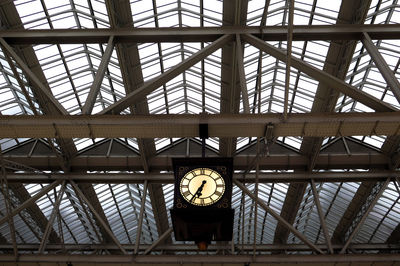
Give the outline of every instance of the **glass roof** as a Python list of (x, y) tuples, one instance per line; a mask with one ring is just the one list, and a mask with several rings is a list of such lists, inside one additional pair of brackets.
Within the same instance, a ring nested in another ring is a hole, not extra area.
[[(263, 0), (248, 0), (247, 14), (242, 22), (238, 15), (235, 22), (225, 18), (223, 0), (136, 0), (128, 2), (131, 10), (127, 25), (137, 28), (196, 27), (217, 27), (237, 24), (251, 26), (287, 26), (289, 19), (287, 1), (271, 0), (267, 9)], [(236, 74), (224, 60), (224, 47), (197, 63), (146, 96), (144, 113), (155, 114), (219, 114), (228, 105), (235, 105), (224, 98), (222, 84), (228, 80), (229, 90), (235, 90)], [(32, 45), (34, 56), (31, 62), (43, 76), (42, 81), (70, 115), (77, 115), (81, 113), (107, 47), (106, 44), (58, 44)], [(15, 0), (14, 4), (19, 14), (23, 29), (84, 29), (115, 28), (104, 0)], [(246, 43), (243, 46), (244, 71), (251, 113), (283, 113), (284, 103), (286, 64)], [(143, 188), (143, 184), (94, 184), (89, 188), (94, 190), (112, 231), (121, 244), (135, 243)], [(137, 53), (140, 61), (130, 64), (128, 74), (135, 76), (138, 87), (164, 73), (210, 44), (210, 42), (169, 42), (165, 43), (139, 43), (128, 47), (132, 53)], [(99, 225), (95, 224), (88, 205), (80, 200), (72, 186), (67, 185), (52, 229), (68, 244), (100, 244), (104, 241)], [(40, 103), (21, 68), (0, 49), (0, 115), (44, 114), (48, 112)], [(238, 244), (273, 244), (277, 221), (234, 186), (233, 190), (232, 205), (236, 213), (234, 223), (234, 241)], [(348, 59), (349, 68), (341, 69), (345, 82), (399, 109), (400, 105), (362, 43), (356, 41), (354, 52)], [(398, 223), (400, 209), (398, 184), (390, 183), (353, 242), (362, 243), (381, 243), (386, 241)], [(132, 89), (124, 76), (125, 70), (121, 67), (128, 60), (119, 53), (117, 44), (113, 49), (91, 114), (97, 114), (126, 95)], [(334, 231), (360, 185), (360, 182), (316, 184), (330, 235)], [(294, 15), (294, 25), (326, 25), (341, 24), (339, 13), (342, 1), (296, 0)], [(310, 113), (318, 100), (316, 96), (322, 84), (292, 66), (290, 72), (288, 113)], [(310, 185), (308, 185), (297, 212), (294, 226), (314, 243), (324, 243), (324, 238)], [(140, 156), (140, 139), (72, 139), (79, 154), (111, 156), (115, 142), (132, 156)], [(327, 41), (293, 41), (292, 56), (321, 70), (331, 66), (326, 57), (338, 43)], [(31, 210), (24, 210), (14, 218), (17, 243), (40, 242), (43, 232)], [(365, 24), (389, 24), (400, 23), (399, 7), (396, 1), (372, 0)], [(258, 197), (280, 214), (290, 183), (259, 183)], [(396, 78), (400, 78), (399, 40), (373, 40), (376, 46)], [(141, 244), (150, 245), (160, 237), (150, 196), (146, 196)], [(332, 112), (370, 112), (374, 110), (340, 93)], [(61, 185), (37, 200), (37, 208), (45, 219), (49, 218)], [(275, 140), (279, 145), (287, 147), (298, 155), (303, 143), (303, 137), (282, 137)], [(158, 138), (153, 141), (157, 153), (159, 154), (182, 143), (182, 139), (168, 138)], [(383, 136), (353, 136), (358, 142), (379, 150), (387, 139)], [(0, 139), (2, 151), (27, 144), (27, 139)], [(163, 184), (162, 190), (167, 210), (173, 206), (173, 184)], [(255, 138), (237, 138), (236, 153), (254, 147)], [(219, 138), (210, 138), (206, 141), (208, 149), (218, 153), (221, 144)], [(8, 242), (12, 242), (8, 222), (0, 225), (0, 233)], [(46, 185), (24, 184), (24, 189), (33, 196)], [(284, 52), (288, 46), (287, 41), (268, 41), (270, 45)], [(23, 201), (11, 192), (10, 198), (12, 207), (20, 205)], [(241, 96), (236, 99), (239, 103), (233, 113), (244, 113), (243, 100)], [(0, 200), (0, 217), (6, 216), (5, 202)], [(339, 139), (335, 137), (324, 139), (324, 145), (328, 146)], [(302, 243), (291, 232), (288, 243)], [(127, 108), (121, 114), (131, 115), (136, 110)], [(255, 184), (245, 184), (249, 190), (255, 191)], [(170, 215), (167, 211), (168, 225), (172, 226)], [(173, 245), (179, 243), (172, 236)], [(195, 138), (188, 141), (200, 142)]]
[(355, 237), (355, 242), (360, 243), (381, 243), (386, 241), (393, 231), (393, 229), (398, 223), (398, 218), (400, 215), (400, 193), (399, 184), (395, 182), (390, 182), (388, 186), (385, 190), (380, 198), (367, 217), (365, 222), (356, 238)]
[[(254, 211), (256, 207), (253, 200), (242, 192), (238, 187), (233, 187), (232, 208), (235, 209), (235, 214), (233, 236), (235, 243), (242, 244), (272, 244), (274, 239), (274, 234), (278, 221), (263, 209), (257, 206), (257, 211)], [(288, 187), (288, 184), (282, 183), (265, 183), (259, 184), (258, 191), (258, 198), (269, 205), (276, 213), (280, 214)], [(255, 193), (255, 184), (249, 184), (246, 188)], [(254, 241), (254, 232), (256, 228), (256, 238)], [(257, 217), (255, 217), (255, 213), (257, 213)], [(255, 218), (257, 222), (255, 226)]]
[[(351, 201), (360, 184), (358, 183), (324, 183), (316, 184), (316, 188), (319, 198), (322, 210), (324, 214), (327, 227), (330, 236), (332, 236), (334, 231), (340, 220), (338, 217), (342, 217)], [(325, 243), (324, 235), (321, 226), (317, 208), (315, 204), (311, 186), (309, 183), (308, 185), (296, 217), (294, 226), (301, 232), (306, 235), (308, 239), (315, 243)], [(289, 237), (289, 242), (294, 243), (302, 243), (292, 232)]]
[[(56, 98), (70, 114), (80, 114), (106, 48), (107, 44), (63, 44), (61, 45), (34, 45), (34, 51), (51, 90)], [(214, 53), (146, 96), (150, 114), (219, 113), (221, 109), (221, 48)], [(14, 2), (25, 29), (110, 28), (109, 15), (104, 2), (95, 0), (67, 1), (35, 1), (19, 0)], [(223, 22), (223, 2), (219, 0), (208, 0), (206, 6), (202, 0), (193, 1), (153, 0), (130, 1), (133, 27), (196, 27), (221, 26)], [(244, 60), (246, 80), (251, 111), (255, 113), (283, 113), (285, 78), (285, 64), (245, 43), (244, 52)], [(145, 43), (138, 46), (143, 83), (155, 78), (210, 43)], [(361, 43), (358, 43), (346, 78), (346, 82), (398, 108), (399, 104), (396, 100)], [(0, 110), (1, 114), (29, 114), (33, 113), (15, 78), (2, 52), (0, 52), (0, 79), (2, 100)], [(327, 25), (337, 23), (341, 1), (329, 1), (329, 5), (320, 1), (295, 1), (294, 25)], [(97, 113), (127, 95), (116, 50), (114, 49), (98, 94), (92, 113)], [(289, 113), (310, 113), (319, 83), (292, 67), (289, 89)], [(267, 9), (262, 1), (253, 0), (248, 2), (246, 24), (250, 26), (265, 25), (288, 25), (288, 11), (285, 1), (271, 1)], [(294, 41), (292, 49), (292, 55), (322, 70), (330, 45), (329, 41)], [(366, 23), (396, 23), (396, 6), (386, 2), (372, 1)], [(400, 45), (397, 40), (384, 40), (375, 43), (396, 75), (400, 61), (396, 48)], [(363, 112), (372, 110), (362, 104), (341, 95), (338, 100), (335, 111), (340, 112), (359, 111)], [(363, 137), (362, 141), (378, 147), (382, 145), (384, 137)], [(301, 138), (288, 137), (280, 139), (298, 150), (301, 145)], [(156, 139), (156, 149), (159, 150), (173, 143), (172, 139)], [(279, 49), (286, 50), (286, 41), (268, 42)], [(19, 142), (3, 140), (3, 147), (7, 148)], [(79, 150), (88, 146), (91, 142), (76, 142)], [(215, 139), (208, 144), (218, 148), (218, 139)], [(246, 144), (239, 139), (237, 148), (243, 148)], [(17, 68), (22, 80), (26, 80), (21, 71)], [(35, 103), (36, 112), (41, 112), (39, 105)], [(26, 83), (27, 92), (32, 96), (29, 87)], [(239, 112), (243, 112), (242, 99)], [(136, 146), (136, 140), (132, 138), (132, 144)]]

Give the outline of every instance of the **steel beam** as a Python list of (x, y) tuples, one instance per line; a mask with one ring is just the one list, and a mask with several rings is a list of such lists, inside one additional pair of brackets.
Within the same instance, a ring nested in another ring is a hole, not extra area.
[[(234, 35), (237, 34), (251, 34), (255, 36), (260, 37), (265, 41), (286, 41), (288, 30), (286, 26), (235, 26), (209, 27), (159, 28), (133, 28), (126, 25), (125, 28), (97, 29), (68, 29), (36, 30), (32, 29), (26, 30), (4, 30), (0, 31), (0, 38), (4, 38), (10, 45), (31, 44), (61, 44), (76, 43), (80, 44), (85, 43), (107, 43), (110, 36), (113, 35), (116, 43), (135, 43), (158, 42), (211, 42), (226, 34)], [(355, 25), (298, 25), (293, 27), (293, 41), (322, 40), (362, 40), (364, 31), (373, 39), (398, 39), (400, 32), (400, 26), (396, 24), (388, 25), (371, 25), (357, 24)]]
[(91, 211), (108, 235), (117, 246), (119, 247), (123, 254), (127, 254), (126, 250), (125, 250), (114, 235), (110, 228), (108, 227), (108, 223), (102, 219), (102, 218), (96, 210), (92, 205), (91, 203), (82, 192), (79, 187), (78, 187), (74, 181), (70, 180), (70, 183), (73, 187), (77, 195), (78, 196), (86, 203)]
[[(315, 67), (310, 64), (303, 61), (292, 56), (291, 61), (291, 65), (295, 68), (320, 82), (325, 84), (356, 100), (373, 109), (377, 111), (383, 112), (396, 111), (397, 109), (392, 106), (381, 101), (373, 96), (366, 93), (348, 84), (342, 80), (326, 72)], [(241, 36), (243, 40), (283, 62), (287, 61), (286, 60), (286, 55), (283, 51), (278, 49), (262, 40), (249, 34), (245, 34)]]
[(62, 200), (63, 195), (66, 187), (66, 181), (63, 181), (63, 183), (60, 190), (56, 200), (53, 206), (53, 210), (52, 211), (45, 230), (44, 234), (43, 234), (39, 249), (38, 248), (38, 253), (43, 254), (43, 252), (45, 249), (49, 235), (53, 227), (53, 223), (57, 213), (59, 212), (59, 206)]
[[(120, 43), (116, 45), (116, 52), (118, 57), (125, 90), (127, 94), (134, 91), (142, 86), (144, 82), (140, 63), (140, 59), (138, 47), (137, 43)], [(113, 28), (117, 28), (132, 27), (132, 30), (135, 30), (133, 22), (131, 8), (128, 1), (117, 1), (107, 0), (106, 5), (110, 23)], [(160, 236), (168, 227), (168, 220), (163, 191), (161, 184), (149, 184), (148, 191), (153, 210), (154, 217), (156, 221), (157, 229)], [(147, 173), (149, 170), (148, 160), (152, 158), (156, 153), (154, 139), (141, 139), (137, 139), (143, 170)], [(149, 114), (147, 99), (145, 97), (137, 104), (132, 108), (130, 108), (131, 113), (136, 114)], [(171, 243), (172, 241), (170, 237), (165, 239), (166, 243)]]
[(320, 220), (320, 224), (323, 230), (325, 241), (326, 243), (330, 254), (333, 254), (333, 250), (331, 242), (331, 238), (325, 221), (325, 216), (323, 213), (319, 198), (319, 195), (316, 188), (314, 179), (311, 179), (311, 186), (313, 194), (314, 201), (317, 208), (318, 214)]
[(159, 76), (147, 82), (139, 88), (128, 94), (123, 98), (111, 105), (99, 114), (105, 114), (110, 113), (117, 114), (141, 100), (153, 91), (177, 76), (214, 52), (225, 45), (227, 42), (231, 41), (233, 37), (230, 35), (224, 35), (206, 47), (200, 50), (177, 65), (172, 67), (167, 71), (163, 73)]
[[(51, 251), (63, 250), (70, 251), (82, 251), (109, 250), (119, 250), (118, 246), (112, 243), (106, 244), (49, 244), (46, 246), (46, 250)], [(353, 243), (355, 244), (350, 244), (349, 249), (360, 251), (398, 251), (400, 248), (400, 244), (396, 243), (391, 244), (379, 243), (372, 244), (370, 243)], [(304, 244), (257, 244), (257, 251), (262, 252), (269, 252), (278, 250), (297, 251), (313, 251), (310, 247)], [(198, 252), (198, 247), (194, 244), (187, 243), (185, 244), (161, 244), (153, 248), (154, 250), (159, 251), (184, 252)], [(26, 251), (37, 251), (40, 244), (18, 244), (19, 250)], [(231, 244), (209, 244), (207, 251), (215, 251), (223, 249), (229, 249)], [(0, 243), (0, 250), (12, 250), (13, 248), (12, 244), (8, 243)], [(241, 247), (241, 251), (250, 252), (254, 249), (252, 244), (247, 244), (242, 246)], [(140, 245), (139, 250), (144, 252), (154, 245), (154, 244), (146, 244)], [(134, 244), (123, 244), (122, 246), (127, 250), (134, 250)], [(326, 250), (326, 244), (315, 244), (319, 249)], [(340, 250), (343, 245), (332, 245), (334, 250)]]
[(375, 65), (379, 70), (381, 74), (387, 83), (388, 86), (390, 87), (393, 94), (396, 98), (399, 103), (400, 101), (400, 83), (395, 75), (388, 65), (387, 63), (373, 42), (368, 34), (364, 32), (363, 35), (362, 42), (375, 64)]
[(92, 116), (0, 116), (0, 138), (52, 138), (56, 137), (67, 138), (124, 138), (128, 137), (141, 138), (151, 138), (168, 137), (172, 138), (189, 137), (198, 137), (198, 123), (208, 123), (210, 137), (264, 137), (265, 125), (271, 122), (274, 126), (274, 137), (286, 136), (317, 137), (362, 135), (363, 136), (377, 135), (396, 136), (400, 135), (400, 112), (392, 112), (390, 113), (353, 113), (327, 114), (307, 113), (289, 114), (286, 121), (282, 121), (281, 114), (215, 114), (185, 115), (152, 115), (118, 116), (114, 115)]
[(363, 215), (349, 236), (344, 245), (340, 251), (340, 254), (343, 254), (347, 249), (353, 239), (357, 234), (370, 212), (374, 207), (377, 202), (385, 190), (388, 185), (390, 181), (390, 178), (388, 178), (375, 196), (375, 197), (369, 205), (368, 208)]
[[(170, 184), (174, 183), (174, 177), (172, 173), (150, 173), (146, 174), (132, 173), (125, 174), (121, 173), (117, 174), (113, 173), (102, 174), (98, 173), (88, 173), (50, 174), (46, 175), (34, 173), (7, 173), (7, 181), (10, 183), (50, 183), (55, 181), (72, 180), (78, 183), (94, 183), (98, 184), (105, 183), (117, 184), (126, 183), (134, 184), (143, 183), (147, 181), (151, 184)], [(307, 172), (287, 172), (289, 173), (281, 172), (260, 173), (258, 178), (260, 183), (288, 183), (305, 182), (311, 178), (316, 182), (322, 182), (326, 183), (335, 182), (349, 182), (372, 181), (383, 181), (389, 178), (396, 178), (400, 177), (400, 171), (377, 170), (373, 172), (328, 171), (324, 172), (319, 171), (311, 173)], [(245, 183), (255, 183), (256, 177), (254, 173), (246, 174)], [(243, 182), (243, 174), (234, 174), (233, 179)]]
[(236, 34), (236, 50), (237, 68), (239, 76), (240, 86), (243, 105), (244, 113), (249, 114), (250, 112), (249, 101), (245, 75), (244, 63), (242, 46), (239, 34)]
[(114, 36), (110, 36), (108, 41), (106, 50), (103, 55), (99, 66), (97, 71), (92, 85), (84, 105), (82, 109), (82, 114), (91, 114), (93, 108), (101, 86), (107, 67), (111, 57), (114, 46)]
[(143, 193), (141, 201), (141, 206), (139, 216), (138, 224), (137, 228), (135, 246), (134, 250), (134, 254), (137, 254), (139, 249), (140, 237), (141, 237), (143, 220), (144, 213), (147, 194), (148, 181), (145, 180), (144, 183)]
[[(36, 200), (37, 200), (43, 196), (62, 182), (62, 180), (57, 180), (55, 181), (49, 185), (43, 188), (42, 189), (41, 191), (37, 193), (29, 199), (15, 209), (11, 211), (10, 216), (12, 217), (16, 215), (23, 210), (36, 202)], [(1, 225), (5, 222), (7, 222), (9, 217), (7, 216), (0, 219), (0, 225)]]
[[(219, 264), (224, 263), (239, 264), (262, 263), (266, 264), (275, 263), (322, 263), (332, 265), (335, 263), (351, 262), (366, 263), (381, 262), (391, 263), (400, 261), (400, 254), (373, 254), (319, 255), (258, 255), (254, 256), (250, 255), (233, 255), (229, 256), (223, 255), (206, 256), (202, 255), (143, 255), (134, 257), (131, 255), (61, 255), (63, 254), (56, 255), (52, 254), (40, 255), (21, 254), (18, 258), (18, 263), (30, 262), (39, 263), (60, 263), (64, 262), (75, 263), (100, 263), (118, 264), (127, 263), (127, 265), (135, 265), (143, 263), (162, 264), (171, 264), (171, 266), (179, 266), (183, 263), (197, 265), (200, 263), (212, 263)], [(0, 255), (0, 262), (15, 262), (15, 257), (11, 255)]]
[[(48, 83), (35, 52), (32, 46), (28, 45), (29, 46), (15, 47), (12, 49), (22, 61), (23, 65), (26, 65), (37, 79), (34, 80), (28, 76), (26, 76), (28, 82), (31, 86), (32, 92), (40, 107), (41, 111), (45, 114), (65, 114), (66, 110), (59, 104), (57, 104), (57, 99), (51, 100), (49, 101), (46, 96), (53, 98), (51, 91), (47, 83)], [(15, 2), (11, 1), (12, 2), (3, 2), (0, 6), (0, 13), (3, 15), (2, 20), (3, 26), (8, 29), (19, 30), (23, 32), (29, 32), (23, 29), (23, 24), (15, 5)], [(77, 151), (74, 143), (72, 139), (55, 139), (64, 156), (64, 164), (68, 165), (68, 159), (76, 154)], [(37, 87), (37, 82), (38, 82), (45, 87)], [(17, 81), (20, 78), (16, 77)], [(53, 101), (56, 104), (52, 104)]]
[(168, 237), (169, 239), (171, 232), (172, 234), (173, 229), (174, 228), (170, 227), (161, 235), (157, 241), (156, 241), (144, 251), (144, 255), (148, 254), (150, 252), (161, 243), (165, 241)]
[[(16, 234), (14, 221), (13, 216), (10, 215), (11, 209), (11, 201), (10, 197), (9, 186), (7, 181), (7, 177), (5, 165), (3, 158), (1, 146), (0, 147), (0, 157), (1, 171), (0, 182), (1, 192), (4, 200), (4, 204), (6, 209), (6, 217), (8, 217), (8, 224), (13, 247), (14, 256), (17, 258), (18, 254), (18, 251), (16, 239)], [(1, 240), (5, 240), (5, 244), (8, 241), (0, 234), (0, 238)]]
[[(149, 180), (148, 191), (149, 197), (151, 202), (154, 218), (156, 222), (158, 235), (163, 235), (169, 228), (168, 215), (162, 183), (154, 183)], [(159, 241), (165, 241), (165, 244), (172, 244), (172, 239), (169, 235)], [(147, 175), (150, 172), (146, 172)], [(145, 182), (143, 179), (143, 183)]]
[[(223, 47), (221, 53), (221, 83), (220, 106), (220, 113), (222, 114), (239, 113), (240, 101), (240, 82), (237, 81), (239, 77), (237, 59), (236, 60), (237, 42), (231, 42)], [(229, 0), (224, 0), (223, 3), (223, 17), (222, 15), (223, 26), (233, 26), (245, 25), (246, 23), (247, 5), (248, 7), (247, 1), (238, 0), (233, 3)], [(220, 138), (219, 143), (219, 150), (220, 156), (230, 157), (235, 153), (236, 147), (236, 138), (232, 137), (230, 138)]]
[[(374, 168), (387, 169), (391, 158), (383, 154), (369, 152), (349, 155), (347, 154), (321, 154), (317, 156), (314, 169), (320, 169), (324, 170), (335, 169), (341, 170), (344, 169), (369, 169)], [(70, 166), (73, 171), (143, 171), (142, 161), (140, 157), (136, 156), (76, 156), (70, 162)], [(309, 160), (307, 156), (295, 154), (278, 154), (264, 157), (259, 160), (260, 170), (289, 170), (298, 169), (303, 171), (307, 169)], [(5, 153), (5, 158), (11, 161), (22, 164), (29, 165), (40, 170), (52, 171), (57, 171), (61, 170), (57, 156), (34, 156), (30, 157), (24, 156), (8, 156)], [(170, 156), (165, 156), (159, 155), (151, 159), (150, 168), (154, 171), (166, 171), (170, 170), (172, 166)], [(254, 156), (240, 155), (234, 157), (234, 166), (235, 170), (246, 170), (249, 164), (254, 160)]]
[(267, 212), (273, 216), (278, 222), (284, 224), (284, 226), (288, 228), (292, 233), (307, 245), (315, 251), (320, 254), (323, 254), (324, 252), (316, 246), (310, 241), (301, 233), (295, 228), (285, 220), (277, 213), (271, 208), (261, 200), (259, 199), (249, 190), (240, 182), (236, 180), (234, 180), (234, 184), (237, 186), (258, 204)]
[(289, 96), (290, 78), (291, 73), (290, 72), (291, 66), (292, 52), (293, 30), (294, 4), (294, 0), (289, 0), (288, 5), (288, 14), (289, 12), (288, 25), (287, 42), (286, 59), (285, 80), (284, 102), (283, 115), (284, 119), (288, 118), (287, 117), (288, 109)]
[(44, 85), (31, 70), (25, 62), (20, 58), (9, 44), (2, 38), (0, 38), (0, 43), (2, 48), (3, 47), (8, 54), (16, 61), (19, 66), (40, 91), (41, 94), (46, 97), (47, 100), (59, 110), (61, 114), (66, 115), (68, 114), (67, 110), (61, 105), (48, 88), (47, 89)]
[[(330, 43), (323, 68), (324, 71), (342, 80), (344, 80), (353, 55), (357, 42), (353, 40), (333, 40)], [(337, 19), (338, 23), (343, 23), (342, 25), (356, 24), (358, 25), (363, 24), (370, 5), (370, 1), (354, 0), (342, 1)], [(307, 187), (307, 183), (291, 183), (288, 189), (282, 210), (280, 214), (291, 223), (295, 224), (297, 213)], [(312, 113), (333, 112), (338, 98), (340, 94), (338, 90), (330, 86), (320, 82), (315, 95), (311, 111)], [(315, 168), (317, 158), (319, 155), (323, 141), (323, 137), (306, 137), (303, 138), (299, 153), (308, 157), (308, 165), (305, 167), (310, 171)], [(275, 233), (274, 242), (286, 243), (289, 233), (287, 229), (278, 224)], [(300, 58), (303, 60), (308, 43), (304, 43), (302, 56)], [(313, 6), (310, 14), (314, 14), (317, 2), (313, 0)], [(298, 72), (295, 84), (296, 87), (300, 77)], [(309, 17), (309, 23), (312, 23), (314, 16)]]

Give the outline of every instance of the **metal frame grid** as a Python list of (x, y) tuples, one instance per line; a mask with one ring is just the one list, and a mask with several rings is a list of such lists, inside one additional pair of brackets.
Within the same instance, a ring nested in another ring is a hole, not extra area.
[[(297, 113), (398, 111), (399, 105), (398, 71), (400, 59), (397, 52), (400, 43), (396, 37), (377, 38), (367, 31), (360, 31), (357, 37), (332, 39), (312, 36), (293, 40), (297, 25), (303, 25), (306, 31), (317, 25), (326, 25), (325, 34), (329, 36), (329, 27), (338, 24), (391, 24), (399, 22), (397, 1), (374, 0), (368, 5), (354, 1), (330, 1), (329, 7), (322, 1), (260, 1), (180, 0), (142, 0), (123, 2), (89, 0), (83, 1), (19, 1), (0, 3), (0, 14), (14, 14), (1, 19), (2, 33), (8, 34), (8, 29), (66, 29), (98, 29), (112, 30), (106, 41), (38, 42), (16, 46), (0, 35), (0, 115), (9, 115), (125, 115), (195, 114), (281, 114), (284, 123), (288, 115)], [(64, 260), (56, 254), (61, 251), (71, 255), (111, 255), (123, 262), (126, 255), (134, 255), (135, 261), (164, 262), (162, 254), (191, 256), (208, 254), (217, 259), (220, 254), (260, 256), (261, 263), (277, 254), (313, 255), (323, 261), (323, 253), (333, 253), (341, 261), (341, 254), (356, 252), (376, 254), (382, 251), (396, 253), (399, 233), (399, 137), (375, 134), (380, 121), (376, 122), (371, 134), (340, 137), (341, 124), (336, 136), (320, 137), (301, 134), (293, 136), (275, 136), (273, 125), (266, 126), (260, 150), (257, 136), (234, 137), (218, 136), (207, 139), (207, 155), (235, 156), (235, 182), (232, 203), (235, 213), (233, 243), (212, 243), (208, 252), (198, 252), (192, 243), (178, 243), (171, 233), (171, 220), (168, 210), (172, 207), (173, 189), (170, 178), (161, 179), (170, 174), (170, 156), (197, 156), (201, 142), (196, 136), (176, 137), (95, 139), (89, 120), (87, 138), (60, 139), (58, 125), (53, 125), (56, 135), (45, 140), (34, 140), (9, 137), (0, 140), (2, 166), (0, 212), (0, 260), (8, 261), (19, 254), (56, 255), (54, 260)], [(135, 43), (124, 42), (119, 35), (127, 26), (134, 30), (163, 30), (175, 28), (193, 35), (192, 29), (200, 29), (199, 36), (186, 43), (178, 33), (176, 40)], [(136, 181), (120, 182), (79, 182), (67, 176), (80, 169), (74, 165), (74, 160), (94, 167), (97, 172), (86, 171), (84, 179), (96, 174), (123, 174), (139, 176)], [(62, 178), (51, 185), (7, 180), (13, 174), (27, 174), (32, 182), (39, 175), (50, 178), (57, 173)], [(312, 175), (337, 174), (338, 169), (352, 170), (340, 172), (347, 182), (326, 179), (320, 183), (313, 180)], [(285, 37), (262, 41), (269, 34), (263, 32), (264, 26), (275, 26), (265, 30), (285, 29)], [(352, 175), (379, 173), (379, 177), (367, 183), (366, 177), (354, 181)], [(271, 181), (267, 177), (287, 174), (288, 179)], [(208, 35), (213, 30), (222, 30), (212, 42)], [(243, 26), (257, 26), (256, 34), (244, 32), (255, 28)], [(346, 13), (346, 8), (356, 8), (352, 16)], [(371, 156), (382, 157), (382, 161), (374, 161)], [(359, 161), (370, 160), (359, 168)], [(390, 169), (389, 177), (381, 168)], [(157, 254), (161, 260), (146, 255)], [(389, 260), (400, 261), (398, 255)], [(353, 159), (349, 167), (344, 163)], [(296, 182), (296, 175), (304, 178)]]

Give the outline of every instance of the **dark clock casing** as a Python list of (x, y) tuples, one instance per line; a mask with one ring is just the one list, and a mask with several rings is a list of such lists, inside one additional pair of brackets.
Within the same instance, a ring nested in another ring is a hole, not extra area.
[[(232, 186), (233, 158), (216, 158), (173, 158), (172, 161), (174, 172), (175, 178), (174, 197), (174, 201), (173, 208), (176, 209), (203, 209), (207, 207), (207, 209), (226, 209), (231, 208)], [(224, 180), (225, 184), (225, 189), (224, 193), (220, 199), (216, 203), (206, 206), (198, 206), (188, 203), (183, 197), (180, 193), (180, 183), (182, 178), (189, 172), (197, 168), (209, 168), (219, 173)]]
[[(199, 242), (204, 241), (208, 242), (213, 241), (230, 241), (232, 238), (234, 211), (231, 207), (232, 191), (233, 158), (218, 157), (216, 158), (173, 158), (172, 161), (175, 177), (174, 198), (173, 209), (170, 210), (176, 240), (181, 241), (192, 241)], [(209, 168), (219, 173), (224, 180), (225, 184), (225, 191), (221, 198), (213, 204), (205, 206), (199, 206), (191, 204), (183, 198), (180, 192), (180, 187), (181, 179), (189, 172), (197, 168)]]

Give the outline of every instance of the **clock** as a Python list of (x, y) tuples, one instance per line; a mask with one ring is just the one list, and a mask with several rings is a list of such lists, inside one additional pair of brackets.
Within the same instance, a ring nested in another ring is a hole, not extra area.
[(180, 193), (185, 200), (190, 204), (198, 206), (207, 206), (215, 203), (219, 201), (222, 197), (225, 191), (225, 183), (224, 179), (219, 172), (209, 168), (196, 168), (186, 173), (181, 180), (179, 185)]
[(170, 211), (176, 241), (195, 241), (195, 243), (209, 243), (212, 241), (229, 241), (232, 239), (234, 211), (231, 207), (233, 162), (233, 158), (172, 158), (175, 178), (174, 195), (174, 200), (173, 207)]
[(212, 208), (223, 209), (231, 208), (232, 183), (232, 174), (233, 162), (232, 158), (173, 158), (173, 163), (175, 178), (174, 201), (174, 208), (181, 209), (193, 208), (198, 209)]

